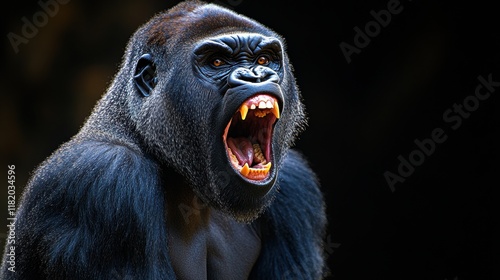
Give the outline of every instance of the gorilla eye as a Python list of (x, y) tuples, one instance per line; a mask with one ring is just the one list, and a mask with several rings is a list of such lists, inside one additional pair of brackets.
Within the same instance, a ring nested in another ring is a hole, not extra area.
[(218, 67), (223, 65), (226, 63), (222, 60), (217, 58), (213, 60), (212, 63), (213, 66)]
[(267, 65), (269, 62), (269, 58), (265, 56), (261, 56), (257, 59), (257, 63), (260, 65)]

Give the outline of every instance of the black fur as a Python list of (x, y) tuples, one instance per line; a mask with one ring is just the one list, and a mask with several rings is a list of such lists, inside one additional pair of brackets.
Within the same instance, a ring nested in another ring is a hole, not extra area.
[(324, 215), (325, 206), (322, 202), (322, 194), (319, 189), (319, 183), (315, 175), (309, 167), (305, 164), (306, 160), (296, 151), (290, 150), (278, 179), (278, 192), (273, 203), (260, 219), (262, 226), (262, 241), (264, 245), (257, 263), (250, 278), (255, 279), (320, 279), (329, 272), (323, 265), (323, 242), (326, 219)]
[[(172, 253), (172, 232), (181, 232), (180, 244), (197, 250), (205, 245), (189, 244), (192, 237), (215, 240), (204, 232), (214, 220), (219, 219), (218, 226), (257, 235), (261, 243), (255, 263), (249, 258), (238, 263), (242, 268), (225, 268), (206, 259), (201, 263), (187, 263), (200, 275), (226, 275), (235, 271), (250, 271), (249, 279), (321, 279), (326, 270), (322, 248), (326, 223), (325, 208), (319, 182), (305, 159), (290, 147), (306, 123), (304, 108), (286, 53), (284, 40), (273, 31), (246, 17), (220, 7), (195, 1), (188, 1), (154, 17), (137, 31), (130, 41), (121, 67), (108, 91), (98, 103), (79, 133), (57, 150), (38, 167), (25, 190), (17, 215), (15, 272), (9, 272), (5, 254), (1, 273), (2, 279), (152, 279), (174, 279), (188, 261)], [(272, 96), (279, 102), (281, 113), (272, 133), (272, 167), (266, 179), (252, 181), (235, 171), (228, 162), (222, 136), (225, 127), (243, 101), (262, 92)], [(230, 68), (218, 79), (207, 75), (205, 60), (210, 58), (194, 52), (208, 38), (238, 49), (250, 48), (249, 53), (260, 51), (254, 45), (274, 37), (272, 63), (255, 69), (247, 59), (238, 69)], [(197, 222), (189, 223), (179, 218), (177, 205), (190, 201), (190, 193), (200, 198), (207, 207), (195, 210), (200, 213)], [(250, 75), (268, 73), (269, 81), (259, 81), (240, 86), (226, 78), (231, 72), (252, 69)], [(221, 252), (230, 256), (236, 251), (230, 248), (243, 245), (235, 243), (221, 244)], [(245, 275), (232, 275), (230, 279), (242, 279)], [(227, 218), (215, 218), (219, 212)]]
[(3, 270), (3, 278), (8, 279), (112, 279), (118, 272), (133, 275), (140, 275), (146, 279), (172, 279), (173, 275), (167, 251), (167, 234), (163, 212), (165, 206), (158, 166), (139, 151), (120, 143), (106, 143), (94, 141), (73, 141), (65, 145), (45, 162), (38, 170), (30, 183), (18, 214), (16, 225), (16, 273)]

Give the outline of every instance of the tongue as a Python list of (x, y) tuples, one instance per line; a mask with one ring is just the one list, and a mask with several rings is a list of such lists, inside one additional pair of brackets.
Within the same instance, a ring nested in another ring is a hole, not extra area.
[(253, 161), (254, 153), (251, 141), (249, 139), (242, 137), (238, 138), (228, 138), (227, 141), (228, 146), (231, 150), (233, 154), (237, 157), (239, 163), (242, 167), (245, 163), (248, 163), (248, 166), (252, 166)]

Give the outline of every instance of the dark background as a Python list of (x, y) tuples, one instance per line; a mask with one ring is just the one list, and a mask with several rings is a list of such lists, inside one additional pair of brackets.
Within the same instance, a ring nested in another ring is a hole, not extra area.
[[(341, 2), (222, 0), (218, 2), (265, 24), (284, 36), (309, 116), (309, 126), (297, 143), (297, 148), (304, 152), (319, 175), (326, 198), (329, 223), (326, 252), (333, 279), (499, 279), (498, 234), (494, 229), (500, 219), (492, 210), (498, 210), (499, 132), (500, 87), (470, 112), (456, 130), (443, 117), (443, 113), (466, 100), (472, 103), (479, 76), (500, 82), (500, 28), (498, 11), (492, 5), (475, 1), (446, 3), (435, 1), (401, 0), (399, 6), (403, 9), (373, 36), (368, 44), (350, 57), (352, 61), (348, 63), (339, 46), (341, 41), (354, 46), (355, 27), (362, 29), (373, 20), (370, 10), (378, 12), (394, 1), (345, 1)], [(2, 8), (1, 27), (3, 57), (1, 65), (0, 146), (4, 191), (0, 191), (0, 225), (6, 224), (7, 165), (15, 165), (18, 198), (32, 170), (57, 147), (76, 133), (95, 103), (105, 91), (118, 68), (127, 42), (135, 29), (156, 13), (172, 6), (179, 1), (73, 1), (59, 5), (59, 9), (16, 53), (7, 36), (11, 32), (22, 36), (23, 16), (33, 23), (33, 16), (43, 10), (37, 1), (13, 1)], [(384, 177), (386, 170), (397, 175), (400, 155), (406, 159), (418, 149), (414, 141), (428, 139), (435, 128), (443, 129), (447, 138), (434, 149), (406, 179), (390, 188)], [(7, 228), (3, 225), (0, 232), (3, 242)]]

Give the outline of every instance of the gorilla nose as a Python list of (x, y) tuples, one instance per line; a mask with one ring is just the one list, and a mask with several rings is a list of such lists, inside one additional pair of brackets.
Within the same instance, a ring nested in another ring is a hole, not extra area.
[(279, 77), (277, 73), (271, 69), (266, 67), (258, 66), (250, 69), (241, 67), (236, 69), (229, 75), (228, 79), (228, 83), (230, 87), (236, 87), (245, 84), (254, 84), (267, 82), (278, 83), (279, 81)]

